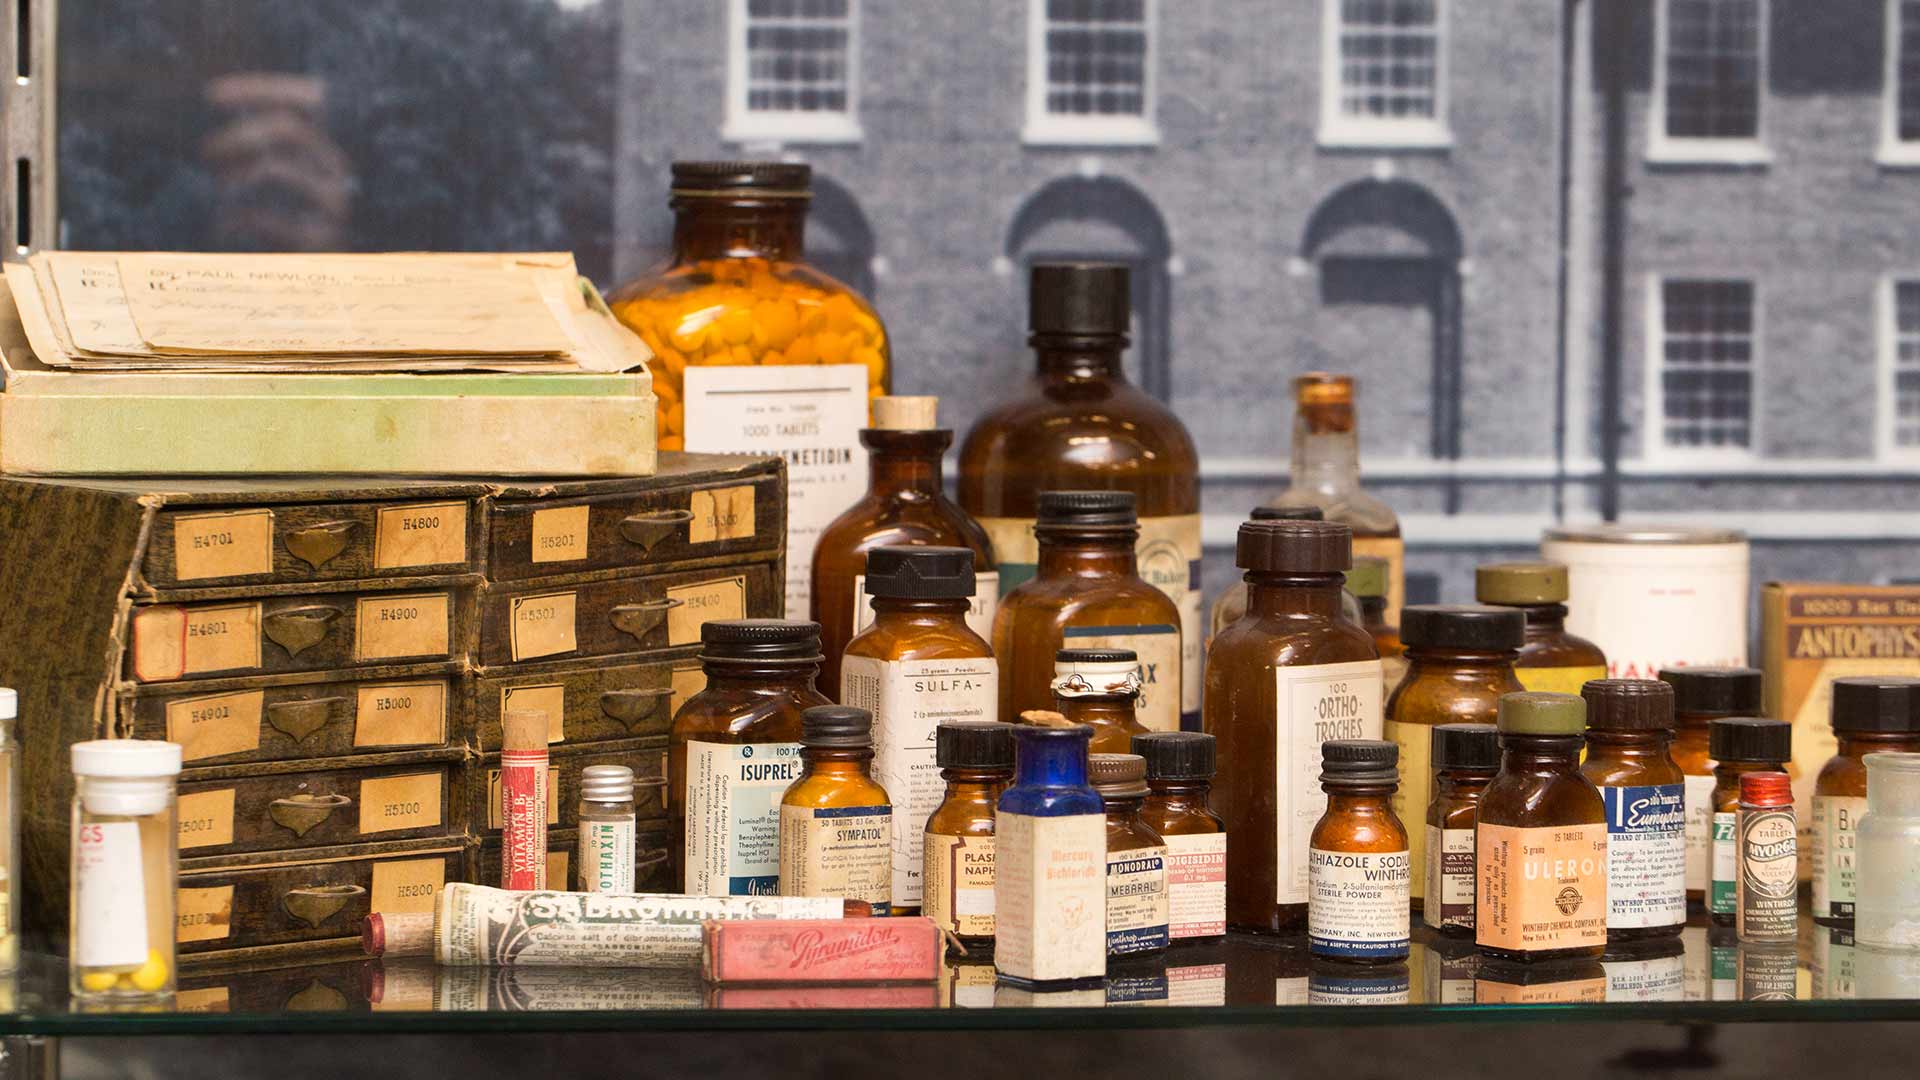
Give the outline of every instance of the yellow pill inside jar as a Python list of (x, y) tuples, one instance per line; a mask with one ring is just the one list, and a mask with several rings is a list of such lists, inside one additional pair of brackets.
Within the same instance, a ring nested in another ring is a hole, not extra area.
[(150, 950), (146, 963), (126, 977), (136, 989), (145, 992), (153, 992), (163, 989), (169, 982), (171, 975), (171, 966), (165, 956), (158, 950)]

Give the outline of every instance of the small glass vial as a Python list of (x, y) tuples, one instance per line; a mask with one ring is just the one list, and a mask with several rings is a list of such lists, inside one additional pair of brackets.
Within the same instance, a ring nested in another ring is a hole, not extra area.
[(1874, 752), (1920, 752), (1920, 679), (1889, 677), (1845, 677), (1834, 679), (1831, 690), (1831, 725), (1837, 741), (1837, 753), (1820, 769), (1813, 791), (1810, 836), (1812, 872), (1812, 914), (1815, 921), (1830, 925), (1847, 925), (1854, 920), (1857, 873), (1856, 826), (1867, 809), (1868, 779), (1863, 757)]
[(1712, 793), (1712, 834), (1711, 869), (1707, 907), (1713, 923), (1721, 926), (1734, 927), (1737, 904), (1738, 855), (1737, 822), (1740, 776), (1752, 772), (1784, 772), (1791, 753), (1791, 726), (1784, 721), (1749, 717), (1731, 717), (1712, 720), (1710, 728), (1710, 751), (1714, 762), (1715, 787)]
[(1676, 736), (1670, 753), (1683, 774), (1686, 808), (1686, 885), (1689, 908), (1704, 908), (1711, 879), (1714, 772), (1709, 743), (1710, 721), (1723, 717), (1756, 715), (1761, 710), (1763, 675), (1757, 668), (1685, 667), (1660, 670), (1659, 678), (1674, 688)]
[(0, 687), (0, 817), (0, 886), (0, 973), (13, 971), (17, 967), (19, 950), (21, 821), (20, 784), (20, 757), (17, 736), (17, 694), (13, 689)]
[(636, 819), (633, 770), (626, 765), (588, 765), (581, 773), (581, 795), (578, 810), (579, 831), (578, 874), (580, 891), (627, 894), (635, 891)]
[(1785, 772), (1751, 772), (1741, 775), (1738, 814), (1739, 867), (1737, 873), (1736, 930), (1741, 944), (1774, 942), (1793, 943), (1797, 938), (1798, 861), (1796, 824), (1790, 778)]
[(1142, 692), (1142, 669), (1136, 653), (1130, 649), (1061, 649), (1055, 655), (1055, 674), (1052, 684), (1055, 709), (1070, 722), (1087, 725), (1094, 730), (1089, 753), (1128, 753), (1133, 737), (1150, 733), (1137, 719), (1136, 704)]
[(1407, 960), (1410, 949), (1410, 887), (1412, 875), (1407, 831), (1391, 809), (1390, 799), (1398, 782), (1398, 747), (1384, 740), (1344, 739), (1323, 743), (1320, 781), (1329, 803), (1312, 832), (1309, 860), (1309, 950), (1315, 958), (1358, 963), (1391, 963)]
[(1106, 819), (1106, 930), (1109, 964), (1163, 956), (1170, 940), (1165, 841), (1141, 820), (1139, 811), (1148, 792), (1144, 758), (1133, 754), (1091, 754), (1089, 762), (1090, 780), (1104, 803)]
[(802, 773), (784, 793), (780, 806), (779, 849), (780, 894), (785, 896), (834, 897), (868, 902), (875, 916), (889, 916), (893, 876), (892, 807), (887, 792), (869, 774), (873, 757), (871, 713), (858, 707), (828, 705), (809, 708), (802, 714)]
[(1001, 794), (996, 811), (996, 967), (1000, 981), (1039, 991), (1101, 986), (1106, 975), (1105, 882), (1106, 817), (1101, 797), (1088, 783), (1088, 745), (1093, 731), (1085, 726), (1047, 727), (1016, 725), (1011, 728), (1016, 745), (1014, 782)]
[(995, 904), (996, 829), (995, 802), (1013, 775), (1014, 755), (1013, 734), (1010, 725), (978, 721), (941, 723), (936, 730), (936, 760), (946, 785), (944, 797), (924, 825), (922, 913), (958, 940), (969, 953), (993, 946), (996, 931)]
[(1920, 950), (1920, 753), (1876, 752), (1864, 758), (1867, 777), (1867, 812), (1857, 828), (1857, 895), (1854, 925), (1857, 944), (1885, 949)]
[(1608, 835), (1608, 944), (1678, 937), (1686, 921), (1685, 887), (1684, 782), (1668, 751), (1673, 736), (1672, 687), (1658, 680), (1601, 678), (1587, 682), (1580, 691), (1588, 706), (1587, 754), (1581, 772), (1598, 787), (1605, 803)]
[(76, 998), (119, 1000), (168, 997), (174, 991), (177, 870), (176, 784), (183, 757), (179, 744), (148, 740), (101, 740), (73, 744), (70, 757), (76, 786), (72, 812), (70, 991)]
[(1607, 887), (1607, 832), (1603, 798), (1578, 767), (1586, 723), (1585, 703), (1580, 697), (1546, 692), (1521, 692), (1500, 698), (1498, 723), (1502, 753), (1501, 768), (1482, 796), (1476, 827), (1476, 941), (1482, 951), (1498, 959), (1528, 964), (1602, 956), (1606, 947)]
[(1515, 663), (1515, 674), (1525, 689), (1578, 694), (1585, 683), (1608, 677), (1606, 657), (1598, 645), (1565, 631), (1569, 587), (1567, 566), (1558, 563), (1524, 562), (1480, 565), (1476, 570), (1476, 600), (1482, 604), (1515, 608), (1525, 613), (1525, 642)]
[(1475, 842), (1478, 808), (1485, 789), (1499, 769), (1498, 728), (1489, 724), (1446, 724), (1432, 728), (1431, 752), (1434, 771), (1434, 792), (1426, 813), (1425, 879), (1426, 885), (1423, 918), (1427, 926), (1443, 934), (1469, 937), (1473, 935), (1476, 885)]
[(1140, 811), (1140, 819), (1166, 842), (1167, 853), (1170, 940), (1176, 946), (1220, 941), (1225, 933), (1227, 826), (1208, 804), (1211, 785), (1216, 770), (1214, 737), (1198, 732), (1166, 732), (1134, 736), (1131, 750), (1145, 759), (1148, 793)]

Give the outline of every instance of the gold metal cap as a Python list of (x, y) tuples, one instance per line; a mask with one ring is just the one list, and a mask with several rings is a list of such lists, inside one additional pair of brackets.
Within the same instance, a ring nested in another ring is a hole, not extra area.
[(1515, 605), (1564, 603), (1569, 596), (1568, 573), (1566, 565), (1547, 562), (1511, 562), (1480, 565), (1476, 569), (1476, 599), (1483, 604)]

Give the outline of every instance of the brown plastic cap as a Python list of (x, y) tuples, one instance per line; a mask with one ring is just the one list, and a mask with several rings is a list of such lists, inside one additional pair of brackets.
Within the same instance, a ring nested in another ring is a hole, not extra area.
[(1581, 689), (1581, 697), (1587, 702), (1587, 720), (1589, 728), (1605, 731), (1639, 731), (1670, 730), (1674, 728), (1673, 688), (1660, 680), (1607, 678), (1587, 681)]
[(1102, 795), (1120, 797), (1144, 796), (1147, 792), (1146, 779), (1146, 763), (1143, 756), (1135, 754), (1098, 753), (1089, 755), (1089, 781)]
[(1245, 521), (1239, 528), (1236, 547), (1236, 566), (1254, 572), (1288, 574), (1315, 574), (1344, 573), (1352, 567), (1352, 533), (1349, 526), (1332, 522), (1292, 520)]
[(1519, 605), (1564, 603), (1569, 596), (1568, 573), (1566, 565), (1543, 562), (1514, 562), (1482, 565), (1476, 568), (1476, 600), (1484, 604), (1512, 604)]

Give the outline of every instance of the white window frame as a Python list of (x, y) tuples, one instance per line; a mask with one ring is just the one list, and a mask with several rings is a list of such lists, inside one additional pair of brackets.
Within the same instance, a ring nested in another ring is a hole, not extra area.
[(1899, 167), (1920, 167), (1920, 139), (1901, 140), (1899, 133), (1899, 46), (1901, 31), (1901, 0), (1887, 0), (1886, 9), (1881, 128), (1880, 140), (1876, 153), (1876, 161), (1883, 165)]
[(1048, 72), (1046, 0), (1028, 0), (1026, 118), (1021, 134), (1022, 144), (1040, 146), (1156, 146), (1161, 138), (1157, 125), (1157, 97), (1160, 48), (1160, 0), (1142, 0), (1147, 42), (1142, 93), (1142, 113), (1137, 116), (1096, 116), (1050, 112), (1047, 107)]
[(1343, 88), (1340, 46), (1341, 0), (1323, 0), (1322, 25), (1320, 111), (1317, 139), (1320, 146), (1386, 149), (1446, 149), (1454, 144), (1449, 122), (1450, 53), (1451, 45), (1449, 0), (1435, 0), (1435, 34), (1436, 38), (1434, 116), (1430, 118), (1378, 118), (1349, 116), (1340, 109)]
[[(1723, 468), (1730, 471), (1752, 468), (1760, 458), (1759, 448), (1762, 444), (1762, 378), (1764, 311), (1760, 282), (1750, 275), (1715, 269), (1647, 275), (1644, 332), (1644, 399), (1641, 461), (1651, 465), (1673, 465), (1709, 471)], [(1744, 447), (1695, 447), (1670, 445), (1665, 441), (1664, 374), (1665, 338), (1663, 285), (1668, 281), (1738, 281), (1747, 283), (1752, 293), (1752, 318), (1750, 334), (1748, 445)]]
[(1899, 446), (1896, 437), (1897, 411), (1898, 336), (1896, 290), (1900, 284), (1920, 284), (1920, 271), (1888, 274), (1882, 277), (1876, 290), (1877, 369), (1875, 383), (1877, 393), (1876, 420), (1876, 455), (1879, 461), (1906, 464), (1920, 463), (1920, 445)]
[(1647, 153), (1649, 162), (1665, 164), (1760, 166), (1770, 163), (1772, 156), (1766, 145), (1770, 34), (1770, 0), (1755, 0), (1758, 6), (1757, 84), (1755, 136), (1749, 137), (1670, 137), (1667, 133), (1669, 10), (1672, 0), (1654, 0), (1655, 44)]
[(722, 140), (735, 143), (833, 145), (859, 143), (864, 136), (859, 120), (860, 88), (861, 0), (848, 0), (848, 31), (846, 69), (847, 108), (842, 112), (749, 110), (748, 104), (748, 0), (728, 0), (726, 114), (721, 134)]

